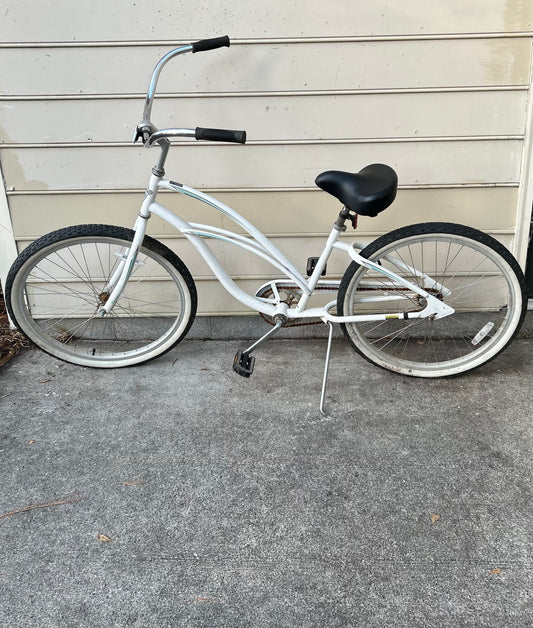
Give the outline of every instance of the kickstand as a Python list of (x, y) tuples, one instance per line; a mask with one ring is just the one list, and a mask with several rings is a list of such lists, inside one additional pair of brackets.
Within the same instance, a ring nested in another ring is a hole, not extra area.
[(325, 396), (328, 376), (331, 348), (333, 333), (333, 325), (331, 321), (324, 321), (328, 324), (329, 328), (328, 340), (325, 366), (323, 380), (321, 395), (320, 406), (320, 411), (323, 416), (327, 416), (327, 415), (324, 409)]

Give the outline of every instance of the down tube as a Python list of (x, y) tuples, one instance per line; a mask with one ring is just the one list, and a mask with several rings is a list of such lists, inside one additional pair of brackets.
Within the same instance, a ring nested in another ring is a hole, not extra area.
[(256, 299), (252, 297), (239, 288), (235, 282), (229, 277), (205, 242), (200, 237), (190, 234), (184, 232), (192, 227), (190, 224), (184, 221), (168, 209), (156, 202), (150, 204), (150, 211), (172, 225), (186, 237), (194, 246), (202, 256), (224, 288), (236, 299), (251, 309), (273, 317), (277, 311), (275, 306)]

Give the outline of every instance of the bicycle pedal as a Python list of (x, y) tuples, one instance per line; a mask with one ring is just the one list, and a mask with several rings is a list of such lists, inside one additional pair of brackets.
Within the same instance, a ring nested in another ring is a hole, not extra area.
[(238, 350), (236, 354), (233, 363), (233, 369), (235, 372), (243, 377), (249, 378), (253, 371), (255, 363), (255, 357), (243, 352), (242, 350)]

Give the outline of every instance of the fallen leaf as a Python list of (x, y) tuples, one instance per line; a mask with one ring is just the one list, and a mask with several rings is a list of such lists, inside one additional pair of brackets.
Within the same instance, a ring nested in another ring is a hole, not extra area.
[(100, 542), (110, 542), (111, 540), (112, 539), (103, 534), (99, 534), (98, 533), (97, 538)]
[(490, 571), (491, 576), (492, 575), (498, 575), (502, 573), (502, 570), (500, 568), (496, 568)]
[(35, 441), (34, 440), (30, 440), (28, 443), (29, 445), (34, 444)]
[(434, 524), (442, 517), (438, 514), (434, 513), (431, 516), (431, 523)]

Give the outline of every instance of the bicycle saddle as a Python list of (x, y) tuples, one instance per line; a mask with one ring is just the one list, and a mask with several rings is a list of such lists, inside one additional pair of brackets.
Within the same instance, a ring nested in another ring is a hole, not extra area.
[(360, 215), (375, 217), (392, 203), (396, 195), (398, 181), (396, 173), (391, 167), (383, 164), (371, 164), (355, 174), (333, 170), (321, 173), (315, 180), (316, 185), (323, 190), (339, 199), (348, 209)]

